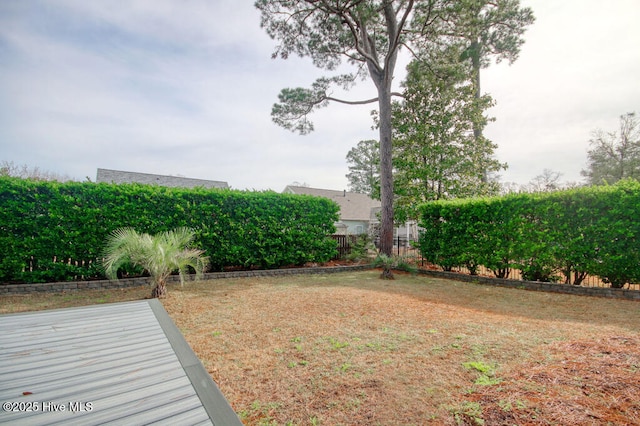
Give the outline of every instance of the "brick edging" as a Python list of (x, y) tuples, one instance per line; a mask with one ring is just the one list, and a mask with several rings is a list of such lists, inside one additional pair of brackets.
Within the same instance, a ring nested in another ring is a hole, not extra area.
[[(475, 276), (453, 272), (419, 269), (418, 274), (429, 276), (479, 284), (521, 289), (590, 296), (640, 301), (640, 291), (634, 290), (594, 287), (586, 287), (564, 284), (515, 280), (480, 276)], [(144, 286), (149, 285), (150, 277), (142, 277), (117, 280), (104, 280), (69, 282), (0, 285), (0, 295), (74, 291), (90, 289), (113, 289)], [(366, 264), (359, 265), (324, 267), (296, 268), (281, 269), (217, 272), (204, 274), (203, 280), (294, 275), (335, 273), (373, 269), (374, 265)], [(179, 276), (170, 276), (168, 282), (179, 282)]]
[[(72, 281), (66, 282), (19, 284), (14, 284), (0, 285), (0, 295), (15, 294), (46, 293), (86, 290), (89, 289), (113, 289), (135, 287), (149, 285), (150, 281), (150, 277), (141, 277), (115, 280)], [(359, 271), (373, 268), (373, 265), (359, 265), (324, 267), (295, 268), (264, 270), (258, 270), (204, 273), (203, 280), (234, 278), (261, 277), (309, 274), (317, 274), (336, 273), (350, 271)], [(171, 275), (166, 282), (173, 283), (179, 282), (179, 276)], [(188, 276), (187, 281), (192, 280)]]
[(429, 276), (479, 284), (530, 290), (579, 295), (640, 301), (640, 291), (635, 290), (595, 287), (585, 287), (576, 285), (545, 282), (516, 280), (464, 274), (460, 273), (443, 271), (419, 269), (417, 273)]

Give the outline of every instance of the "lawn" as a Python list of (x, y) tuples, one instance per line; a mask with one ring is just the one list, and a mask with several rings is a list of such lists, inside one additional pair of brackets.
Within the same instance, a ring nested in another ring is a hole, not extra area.
[[(488, 425), (563, 424), (640, 424), (640, 304), (636, 302), (498, 288), (397, 273), (395, 281), (378, 280), (379, 270), (324, 275), (218, 280), (169, 286), (164, 306), (246, 425), (324, 425), (483, 424)], [(109, 291), (95, 291), (50, 295), (0, 297), (0, 312), (40, 309), (138, 299), (148, 295), (149, 288)]]

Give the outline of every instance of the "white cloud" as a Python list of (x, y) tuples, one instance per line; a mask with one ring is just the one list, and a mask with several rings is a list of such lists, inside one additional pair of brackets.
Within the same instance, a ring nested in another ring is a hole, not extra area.
[[(274, 126), (270, 119), (270, 109), (282, 87), (307, 86), (324, 73), (306, 59), (270, 60), (274, 44), (259, 26), (259, 15), (250, 2), (195, 0), (113, 1), (37, 0), (26, 2), (0, 1), (0, 158), (83, 179), (86, 175), (93, 178), (98, 167), (228, 181), (235, 188), (272, 189), (279, 191), (294, 180), (318, 187), (341, 189), (347, 186), (345, 153), (361, 139), (376, 138), (369, 112), (376, 104), (360, 107), (333, 105), (314, 114), (315, 133), (302, 137)], [(491, 112), (498, 119), (487, 128), (487, 135), (499, 145), (498, 157), (511, 165), (503, 180), (525, 183), (546, 168), (564, 173), (565, 180), (577, 180), (584, 164), (589, 134), (596, 128), (615, 130), (619, 114), (640, 109), (640, 49), (640, 7), (635, 0), (610, 2), (537, 0), (522, 3), (533, 7), (538, 20), (527, 32), (520, 59), (513, 65), (499, 64), (483, 72), (483, 86), (499, 103)], [(356, 100), (376, 96), (369, 80), (343, 96)], [(396, 83), (401, 80), (405, 64), (398, 64)]]
[(499, 145), (498, 156), (509, 163), (510, 169), (503, 174), (504, 180), (525, 183), (547, 168), (563, 173), (562, 180), (581, 181), (580, 170), (586, 166), (586, 155), (590, 134), (595, 128), (615, 129), (620, 115), (640, 108), (640, 86), (635, 81), (640, 69), (640, 30), (637, 24), (640, 13), (640, 5), (633, 1), (602, 2), (588, 1), (546, 1), (526, 2), (533, 8), (537, 21), (525, 34), (525, 43), (518, 61), (510, 67), (505, 64), (494, 66), (484, 73), (484, 87), (499, 103), (491, 112), (498, 120), (487, 128), (487, 135)]

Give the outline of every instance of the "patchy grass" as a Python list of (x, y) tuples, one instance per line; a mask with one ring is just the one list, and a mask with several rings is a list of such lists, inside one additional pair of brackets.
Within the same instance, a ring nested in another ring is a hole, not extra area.
[[(364, 425), (443, 424), (448, 425), (557, 424), (640, 424), (640, 304), (635, 302), (497, 288), (397, 273), (394, 281), (379, 280), (379, 271), (322, 275), (222, 280), (170, 286), (164, 306), (245, 424), (252, 425)], [(146, 288), (111, 292), (88, 291), (74, 294), (0, 297), (1, 312), (40, 309), (145, 298), (149, 294)]]
[(0, 314), (51, 309), (63, 308), (97, 304), (112, 303), (139, 300), (147, 298), (150, 293), (150, 287), (131, 287), (127, 288), (103, 290), (94, 290), (48, 293), (39, 293), (19, 295), (0, 295)]

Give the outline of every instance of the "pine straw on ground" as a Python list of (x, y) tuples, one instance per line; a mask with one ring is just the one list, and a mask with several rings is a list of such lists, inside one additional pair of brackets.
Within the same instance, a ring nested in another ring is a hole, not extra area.
[[(481, 404), (485, 424), (526, 425), (570, 424), (575, 425), (604, 424), (635, 425), (640, 424), (640, 380), (638, 372), (640, 368), (640, 341), (636, 338), (613, 336), (599, 341), (582, 340), (554, 343), (551, 349), (551, 359), (545, 362), (529, 363), (511, 372), (499, 387), (487, 387), (473, 394), (468, 400)], [(464, 424), (478, 424), (472, 415), (459, 416)]]
[[(479, 425), (631, 425), (640, 423), (640, 304), (636, 302), (498, 288), (424, 277), (396, 274), (396, 281), (378, 280), (379, 271), (320, 275), (224, 280), (170, 286), (164, 306), (242, 420), (246, 425)], [(149, 287), (116, 291), (91, 291), (50, 295), (0, 296), (0, 312), (12, 312), (141, 299), (149, 295)]]
[(348, 425), (457, 424), (515, 425), (538, 424), (640, 424), (640, 304), (633, 302), (495, 288), (399, 274), (395, 281), (379, 281), (377, 271), (332, 275), (221, 281), (170, 289), (165, 306), (245, 424)]

